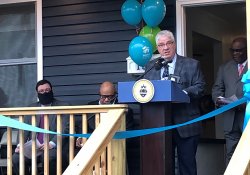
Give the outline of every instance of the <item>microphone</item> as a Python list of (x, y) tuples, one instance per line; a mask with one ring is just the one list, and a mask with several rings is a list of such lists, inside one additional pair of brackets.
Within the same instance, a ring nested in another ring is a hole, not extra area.
[(163, 66), (164, 59), (163, 58), (159, 58), (155, 63), (153, 67), (155, 67), (156, 70), (160, 70)]
[[(175, 82), (179, 84), (180, 82), (180, 76), (171, 74), (168, 76), (168, 80)], [(167, 61), (163, 60), (165, 61), (161, 62), (162, 66), (163, 66), (168, 68), (169, 66), (168, 65), (170, 62), (171, 64), (173, 60), (169, 60)]]
[(164, 67), (168, 66), (168, 64), (173, 62), (173, 60), (167, 60), (169, 61), (164, 60), (162, 63), (163, 68)]
[(162, 67), (167, 65), (167, 64), (172, 62), (172, 60), (170, 61), (166, 61), (162, 58), (158, 58), (158, 59), (154, 64), (153, 66), (149, 68), (149, 69), (136, 79), (136, 81), (137, 81), (143, 77), (144, 76), (150, 71), (154, 68), (157, 70), (160, 70)]

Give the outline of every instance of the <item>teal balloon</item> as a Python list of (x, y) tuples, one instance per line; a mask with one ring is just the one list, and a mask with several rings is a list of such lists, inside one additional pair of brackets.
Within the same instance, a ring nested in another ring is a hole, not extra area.
[(129, 47), (129, 54), (132, 60), (138, 65), (142, 67), (144, 67), (148, 62), (151, 58), (153, 53), (152, 50), (152, 46), (149, 40), (144, 37), (140, 36), (137, 36), (130, 42)]
[(145, 0), (143, 4), (142, 5), (142, 16), (146, 24), (151, 27), (155, 27), (159, 25), (164, 18), (164, 17), (166, 13), (166, 6), (164, 1), (162, 0)]
[(136, 0), (126, 0), (123, 4), (121, 8), (121, 14), (125, 22), (129, 24), (130, 25), (135, 25), (139, 24), (142, 19), (141, 8), (141, 4)]
[(153, 49), (153, 53), (154, 52), (157, 50), (156, 45), (155, 36), (156, 38), (157, 33), (161, 31), (162, 30), (158, 27), (154, 27), (144, 26), (141, 30), (139, 34), (139, 35), (144, 37), (148, 39), (152, 45)]

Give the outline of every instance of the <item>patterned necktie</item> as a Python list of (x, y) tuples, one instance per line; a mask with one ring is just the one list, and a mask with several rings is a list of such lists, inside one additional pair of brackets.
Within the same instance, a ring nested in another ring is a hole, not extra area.
[(238, 70), (239, 76), (243, 73), (244, 65), (242, 64), (240, 64)]
[(169, 75), (168, 65), (164, 66), (164, 71), (162, 75), (162, 78), (168, 77)]
[[(37, 137), (38, 141), (42, 144), (44, 142), (43, 137), (43, 133), (38, 133)], [(44, 127), (44, 115), (41, 115), (40, 120), (39, 127), (43, 129)]]

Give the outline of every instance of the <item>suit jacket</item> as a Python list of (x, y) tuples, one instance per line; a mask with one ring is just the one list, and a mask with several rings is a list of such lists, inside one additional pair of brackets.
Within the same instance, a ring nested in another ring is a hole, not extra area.
[[(203, 95), (205, 87), (205, 83), (204, 78), (199, 65), (199, 61), (189, 58), (177, 55), (174, 73), (174, 75), (179, 76), (181, 81), (177, 84), (180, 89), (185, 90), (188, 94), (190, 98), (190, 103), (171, 103), (172, 117), (173, 124), (177, 124), (186, 122), (200, 116), (199, 103), (199, 98)], [(177, 130), (181, 137), (188, 137), (200, 134), (201, 126), (200, 122), (192, 124), (177, 128)], [(150, 80), (161, 80), (161, 70), (152, 69), (143, 77)], [(146, 71), (153, 66), (157, 59), (150, 61), (146, 67)]]
[[(55, 131), (56, 133), (57, 125), (57, 119), (56, 115), (49, 115), (49, 130), (51, 131)], [(64, 102), (54, 99), (51, 105), (52, 106), (68, 106), (69, 104), (65, 102)], [(67, 123), (69, 118), (68, 115), (62, 115), (62, 127), (63, 129), (66, 128)], [(27, 131), (25, 131), (24, 134), (24, 141), (30, 140), (32, 137), (31, 132)], [(56, 145), (57, 138), (57, 135), (51, 134), (49, 134), (49, 141), (53, 141)], [(25, 123), (30, 124), (31, 124), (31, 116), (25, 116), (24, 121)], [(41, 104), (38, 102), (34, 103), (33, 103), (28, 107), (41, 107)], [(38, 115), (36, 117), (36, 126), (39, 126), (40, 118), (42, 116)], [(67, 137), (63, 137), (63, 140), (67, 139), (65, 138)]]
[[(236, 95), (238, 99), (243, 97), (243, 83), (241, 82), (242, 76), (243, 74), (247, 72), (247, 63), (245, 66), (243, 72), (239, 77), (238, 72), (238, 65), (234, 60), (230, 60), (221, 66), (220, 67), (217, 74), (217, 77), (212, 89), (212, 97), (215, 103), (218, 96), (226, 97), (231, 97), (232, 95)], [(244, 110), (240, 110), (239, 106), (238, 108), (234, 108), (230, 110), (223, 113), (224, 117), (224, 131), (231, 131), (233, 126), (234, 120), (236, 116), (241, 120), (243, 126)]]

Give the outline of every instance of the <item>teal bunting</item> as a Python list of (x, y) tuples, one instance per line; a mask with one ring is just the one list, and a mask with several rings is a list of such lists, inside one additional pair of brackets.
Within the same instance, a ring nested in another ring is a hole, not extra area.
[[(220, 114), (237, 106), (247, 102), (246, 110), (245, 115), (243, 127), (243, 131), (244, 130), (250, 118), (250, 103), (249, 105), (250, 97), (250, 73), (248, 70), (247, 73), (243, 75), (242, 80), (240, 80), (244, 83), (243, 88), (244, 93), (244, 97), (232, 103), (226, 105), (222, 107), (204, 115), (197, 118), (184, 123), (156, 128), (152, 128), (139, 130), (123, 131), (118, 132), (114, 135), (113, 139), (124, 139), (136, 137), (143, 136), (156, 133), (165, 131), (190, 124), (201, 121), (206, 119), (211, 118)], [(0, 126), (4, 126), (23, 130), (35, 132), (39, 132), (44, 133), (61, 135), (65, 136), (69, 136), (80, 137), (88, 138), (92, 135), (90, 133), (84, 134), (61, 134), (51, 131), (32, 126), (18, 121), (14, 119), (0, 115)]]
[(250, 103), (249, 105), (250, 97), (250, 74), (249, 69), (243, 76), (241, 81), (244, 83), (243, 87), (244, 97), (247, 98), (247, 104), (246, 108), (244, 121), (243, 126), (243, 132), (244, 130), (245, 129), (250, 118)]
[[(206, 119), (211, 118), (222, 113), (235, 107), (246, 102), (247, 102), (248, 98), (245, 96), (243, 98), (239, 99), (239, 100), (224, 106), (211, 112), (197, 118), (181, 124), (174, 125), (161, 127), (159, 128), (154, 128), (138, 130), (124, 131), (118, 132), (114, 135), (113, 139), (125, 139), (135, 137), (143, 136), (160, 132), (166, 131), (172, 129), (190, 124), (201, 121)], [(32, 126), (18, 121), (2, 115), (0, 115), (0, 126), (5, 126), (18, 129), (30, 131), (35, 132), (41, 132), (51, 134), (56, 134), (66, 136), (71, 136), (78, 137), (89, 138), (91, 134), (90, 133), (84, 134), (62, 134)], [(247, 116), (246, 123), (249, 119), (249, 113)], [(246, 94), (250, 95), (250, 91), (246, 91)], [(244, 86), (244, 88), (246, 88), (250, 89), (250, 87), (248, 86)], [(250, 108), (248, 104), (247, 110), (249, 108)], [(247, 79), (248, 82), (250, 79)]]

